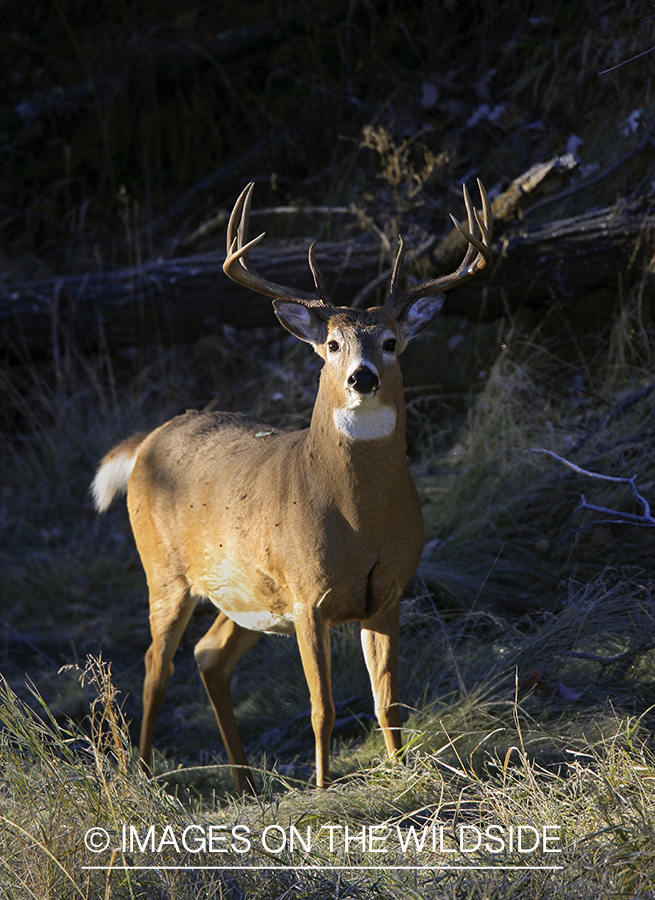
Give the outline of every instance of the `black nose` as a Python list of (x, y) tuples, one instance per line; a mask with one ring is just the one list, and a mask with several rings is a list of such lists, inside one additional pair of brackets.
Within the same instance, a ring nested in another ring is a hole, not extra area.
[(379, 378), (371, 369), (364, 365), (355, 370), (348, 378), (348, 385), (358, 392), (364, 394), (372, 392), (379, 385)]

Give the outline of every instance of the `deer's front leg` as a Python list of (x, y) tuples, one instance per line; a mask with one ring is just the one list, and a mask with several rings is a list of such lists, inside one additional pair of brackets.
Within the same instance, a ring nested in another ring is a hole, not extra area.
[(375, 706), (375, 712), (384, 737), (386, 749), (389, 756), (399, 756), (402, 747), (397, 683), (398, 655), (399, 604), (394, 602), (372, 618), (361, 622), (361, 639), (364, 656), (371, 683)]
[(295, 623), (299, 649), (304, 672), (310, 692), (312, 725), (315, 737), (316, 751), (316, 783), (319, 788), (326, 787), (329, 782), (329, 762), (330, 740), (335, 718), (335, 711), (331, 693), (330, 642), (328, 624), (317, 610), (304, 610), (302, 616), (297, 616)]

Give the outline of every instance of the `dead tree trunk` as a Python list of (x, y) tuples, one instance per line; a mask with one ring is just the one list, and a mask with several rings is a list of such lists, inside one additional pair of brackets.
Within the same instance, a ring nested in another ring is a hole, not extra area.
[[(94, 350), (103, 347), (113, 350), (141, 344), (183, 344), (218, 331), (222, 323), (243, 329), (277, 325), (270, 299), (247, 290), (228, 279), (222, 271), (224, 254), (218, 253), (150, 263), (139, 268), (46, 280), (0, 288), (0, 345), (5, 357), (31, 358), (51, 354), (63, 334), (85, 349)], [(374, 277), (379, 267), (380, 249), (373, 237), (323, 245), (315, 253), (336, 302), (346, 305), (364, 280)], [(277, 245), (272, 242), (252, 253), (253, 263), (268, 280), (292, 284), (302, 289), (314, 290), (307, 259), (309, 240)]]
[(578, 314), (589, 294), (603, 290), (614, 297), (621, 282), (625, 283), (641, 274), (644, 260), (653, 254), (653, 236), (655, 232), (655, 215), (641, 203), (621, 202), (612, 207), (544, 225), (507, 231), (494, 247), (495, 260), (488, 275), (482, 274), (476, 289), (472, 281), (446, 294), (444, 313), (464, 316), (474, 320), (488, 320), (501, 317), (523, 305), (536, 310), (545, 309), (558, 302), (562, 309)]
[[(222, 253), (151, 263), (135, 269), (67, 277), (0, 288), (0, 342), (3, 357), (26, 358), (51, 354), (64, 333), (86, 349), (114, 349), (148, 343), (186, 343), (217, 331), (221, 323), (241, 328), (276, 325), (269, 299), (238, 287), (222, 273)], [(626, 204), (541, 226), (508, 230), (494, 246), (495, 261), (488, 275), (448, 292), (443, 313), (461, 315), (477, 321), (503, 316), (524, 304), (535, 309), (547, 308), (555, 301), (569, 310), (584, 302), (585, 295), (600, 288), (615, 292), (620, 280), (639, 272), (639, 264), (652, 249), (655, 215), (638, 204)], [(374, 238), (363, 236), (354, 240), (324, 244), (317, 248), (317, 259), (336, 305), (348, 305), (361, 287), (376, 276), (386, 263)], [(267, 279), (312, 290), (307, 260), (308, 242), (302, 241), (257, 248), (252, 261)], [(445, 258), (443, 241), (430, 262), (435, 275), (458, 264)]]

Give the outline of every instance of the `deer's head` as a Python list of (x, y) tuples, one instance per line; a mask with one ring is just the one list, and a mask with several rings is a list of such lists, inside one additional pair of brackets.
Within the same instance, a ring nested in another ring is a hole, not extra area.
[[(464, 195), (468, 217), (468, 230), (464, 229), (453, 219), (455, 225), (468, 242), (467, 254), (455, 272), (402, 291), (401, 283), (405, 250), (402, 237), (392, 272), (389, 297), (384, 306), (359, 309), (332, 305), (329, 301), (324, 280), (316, 264), (313, 243), (309, 251), (309, 264), (315, 281), (315, 291), (311, 293), (288, 288), (266, 280), (253, 269), (249, 260), (249, 251), (263, 238), (263, 234), (247, 243), (247, 233), (253, 184), (248, 185), (237, 200), (228, 225), (227, 250), (224, 271), (231, 279), (249, 288), (273, 298), (274, 310), (281, 324), (296, 337), (312, 345), (325, 362), (320, 387), (330, 395), (337, 426), (347, 436), (381, 436), (393, 429), (395, 421), (395, 407), (401, 382), (398, 358), (410, 340), (430, 326), (442, 307), (445, 291), (479, 273), (491, 259), (492, 218), (488, 198), (479, 181), (483, 208), (481, 217), (473, 207), (465, 186)], [(360, 418), (360, 428), (353, 426), (354, 418)], [(471, 233), (477, 229), (481, 235), (479, 240)]]

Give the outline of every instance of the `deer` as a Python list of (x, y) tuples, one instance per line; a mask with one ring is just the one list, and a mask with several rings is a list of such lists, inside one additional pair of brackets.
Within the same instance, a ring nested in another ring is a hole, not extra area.
[(309, 427), (288, 433), (242, 413), (191, 410), (146, 433), (123, 440), (102, 459), (91, 488), (97, 511), (105, 511), (117, 494), (126, 492), (130, 523), (148, 583), (151, 642), (146, 654), (139, 759), (146, 773), (150, 772), (155, 723), (181, 637), (200, 598), (209, 598), (219, 610), (216, 619), (194, 648), (195, 658), (217, 721), (238, 793), (255, 791), (233, 709), (229, 685), (235, 665), (264, 633), (295, 634), (310, 696), (317, 788), (329, 785), (329, 754), (335, 711), (331, 690), (330, 628), (352, 620), (360, 623), (361, 643), (372, 690), (375, 712), (389, 758), (403, 758), (398, 683), (399, 601), (419, 562), (424, 544), (424, 526), (418, 493), (407, 465), (405, 400), (398, 358), (411, 340), (431, 325), (441, 309), (445, 291), (477, 275), (491, 262), (492, 214), (486, 192), (478, 180), (483, 212), (475, 210), (465, 185), (463, 191), (469, 226), (454, 224), (467, 241), (465, 257), (453, 273), (401, 290), (405, 247), (401, 236), (390, 280), (389, 297), (384, 305), (360, 309), (332, 305), (311, 244), (307, 257), (316, 289), (311, 293), (269, 282), (253, 268), (248, 254), (265, 236), (247, 240), (253, 183), (237, 199), (228, 224), (224, 273), (238, 284), (272, 298), (275, 315), (286, 330), (313, 348), (324, 361)]

